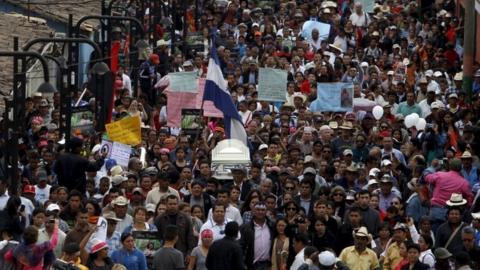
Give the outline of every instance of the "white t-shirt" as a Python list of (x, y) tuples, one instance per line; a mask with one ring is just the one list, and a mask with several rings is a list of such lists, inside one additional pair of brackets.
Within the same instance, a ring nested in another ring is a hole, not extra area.
[[(237, 222), (237, 224), (241, 225), (243, 224), (243, 220), (239, 210), (236, 208), (230, 205), (226, 208), (225, 217), (228, 219)], [(209, 220), (212, 219), (212, 209), (210, 209), (208, 214), (208, 218)]]
[(41, 188), (37, 185), (35, 185), (35, 200), (39, 202), (39, 203), (43, 205), (49, 198), (50, 193), (51, 185), (47, 184), (43, 189)]
[(366, 27), (370, 21), (369, 18), (368, 14), (367, 14), (363, 11), (362, 10), (362, 14), (359, 15), (356, 13), (355, 12), (350, 15), (350, 20), (351, 20), (353, 25), (359, 27)]

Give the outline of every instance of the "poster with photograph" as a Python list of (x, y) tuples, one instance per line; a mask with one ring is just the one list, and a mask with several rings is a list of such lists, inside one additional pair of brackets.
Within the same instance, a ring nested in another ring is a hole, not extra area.
[(95, 132), (94, 127), (94, 113), (91, 111), (89, 106), (82, 106), (80, 107), (72, 107), (71, 122), (71, 131), (72, 135), (91, 134)]
[(152, 266), (154, 253), (164, 244), (160, 240), (160, 236), (158, 232), (154, 231), (132, 231), (132, 234), (135, 240), (135, 246), (146, 256), (147, 264), (148, 269), (153, 269)]
[(314, 112), (349, 112), (353, 111), (353, 83), (343, 83), (317, 83), (317, 99), (310, 104), (310, 110)]
[(202, 110), (198, 109), (182, 109), (181, 128), (184, 133), (188, 135), (195, 135), (203, 130), (202, 118), (203, 116)]

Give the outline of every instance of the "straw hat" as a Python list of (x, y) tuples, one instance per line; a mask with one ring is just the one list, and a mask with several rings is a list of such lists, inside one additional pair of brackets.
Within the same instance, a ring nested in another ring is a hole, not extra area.
[(463, 198), (462, 194), (456, 193), (452, 193), (450, 199), (445, 203), (449, 206), (462, 206), (466, 204), (467, 202), (467, 200)]
[(354, 231), (354, 236), (357, 237), (364, 237), (368, 238), (369, 241), (373, 240), (372, 239), (371, 233), (370, 235), (366, 227), (363, 226), (358, 229), (359, 230)]

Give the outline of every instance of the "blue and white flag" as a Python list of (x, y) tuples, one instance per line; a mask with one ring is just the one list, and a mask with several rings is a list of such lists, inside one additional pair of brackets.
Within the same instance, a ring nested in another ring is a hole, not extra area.
[(230, 139), (236, 139), (241, 141), (247, 146), (247, 135), (240, 116), (227, 89), (227, 82), (224, 78), (220, 67), (220, 63), (215, 46), (212, 46), (211, 55), (209, 60), (208, 69), (205, 86), (205, 90), (203, 100), (208, 100), (212, 101), (217, 109), (223, 112), (226, 137)]

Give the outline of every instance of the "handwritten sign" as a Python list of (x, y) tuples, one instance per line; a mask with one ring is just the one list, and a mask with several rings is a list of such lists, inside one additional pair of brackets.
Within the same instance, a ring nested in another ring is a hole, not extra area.
[(323, 40), (323, 39), (327, 39), (330, 33), (331, 26), (332, 25), (309, 20), (304, 23), (302, 28), (302, 32), (301, 34), (305, 39), (310, 40), (311, 38), (311, 34), (313, 29), (317, 29), (319, 32), (319, 38)]
[(102, 140), (101, 145), (101, 153), (105, 152), (107, 153), (106, 158), (113, 159), (118, 163), (116, 164), (126, 167), (128, 167), (128, 162), (130, 158), (131, 154), (131, 146), (124, 144), (116, 142), (114, 142), (106, 140)]
[(106, 125), (106, 129), (109, 137), (112, 141), (134, 146), (141, 143), (141, 130), (140, 117), (134, 116), (135, 117), (130, 117), (122, 119)]
[(269, 68), (260, 68), (259, 70), (258, 99), (263, 101), (284, 102), (286, 99), (286, 93), (287, 79), (288, 73), (284, 70)]
[(172, 91), (187, 92), (193, 93), (197, 93), (197, 72), (173, 72), (175, 73), (170, 73), (168, 74), (170, 82), (169, 86)]
[(113, 142), (113, 145), (111, 154), (110, 158), (116, 160), (117, 164), (122, 166), (124, 167), (128, 167), (128, 163), (131, 155), (131, 146), (124, 144), (116, 142)]
[(358, 0), (356, 1), (362, 3), (363, 9), (365, 12), (369, 13), (373, 13), (375, 4), (375, 1), (373, 0)]
[(348, 112), (353, 111), (353, 83), (317, 83), (317, 99), (311, 103), (310, 108), (311, 111), (332, 112)]

